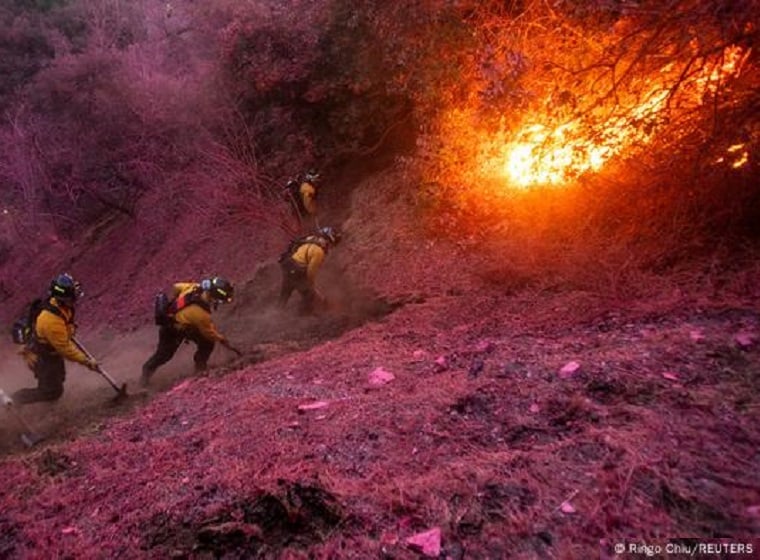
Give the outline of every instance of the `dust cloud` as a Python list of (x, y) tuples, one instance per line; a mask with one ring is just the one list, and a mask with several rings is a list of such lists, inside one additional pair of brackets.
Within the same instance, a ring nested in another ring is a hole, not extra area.
[[(251, 280), (238, 286), (236, 298), (232, 304), (220, 306), (213, 316), (218, 329), (245, 355), (241, 358), (218, 344), (209, 361), (209, 375), (218, 375), (290, 352), (306, 349), (390, 312), (394, 309), (370, 291), (356, 288), (337, 270), (327, 267), (319, 282), (320, 288), (331, 304), (329, 309), (316, 316), (299, 316), (298, 309), (300, 294), (294, 293), (284, 310), (276, 305), (280, 268), (272, 263), (259, 268)], [(139, 384), (142, 365), (155, 349), (158, 329), (146, 316), (146, 324), (132, 332), (120, 333), (107, 328), (96, 331), (82, 329), (78, 334), (79, 340), (101, 363), (105, 371), (119, 383), (127, 382), (127, 391), (131, 396), (122, 403), (114, 404), (115, 392), (104, 377), (77, 364), (66, 362), (67, 374), (63, 397), (54, 403), (36, 403), (16, 408), (31, 428), (51, 442), (77, 437), (83, 433), (94, 432), (109, 418), (125, 414), (149, 400), (152, 396), (166, 391), (181, 380), (194, 376), (193, 356), (194, 344), (183, 344), (171, 361), (157, 370), (147, 391), (143, 391)], [(3, 341), (0, 345), (0, 387), (9, 395), (20, 388), (35, 386), (36, 380), (18, 353), (19, 347)], [(25, 429), (4, 409), (0, 414), (0, 455), (24, 451), (19, 439)]]

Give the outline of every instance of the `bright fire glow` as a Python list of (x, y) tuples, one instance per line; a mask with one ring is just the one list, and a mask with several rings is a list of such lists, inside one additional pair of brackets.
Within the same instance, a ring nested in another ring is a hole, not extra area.
[[(524, 188), (534, 185), (560, 185), (588, 172), (598, 171), (613, 157), (630, 148), (645, 145), (652, 140), (657, 124), (657, 120), (668, 103), (669, 90), (661, 85), (651, 89), (642, 101), (628, 110), (595, 122), (578, 120), (557, 124), (540, 124), (535, 122), (525, 125), (513, 141), (499, 148), (501, 164), (500, 174), (508, 178), (511, 185)], [(707, 65), (686, 84), (682, 85), (681, 90), (696, 105), (701, 104), (706, 92), (715, 93), (725, 82), (727, 78), (738, 75), (749, 54), (738, 47), (729, 47), (724, 51), (721, 64)], [(745, 153), (731, 165), (735, 168), (743, 166), (749, 156)], [(661, 71), (664, 76), (671, 75), (675, 70), (670, 65)], [(743, 146), (734, 148), (739, 151)]]

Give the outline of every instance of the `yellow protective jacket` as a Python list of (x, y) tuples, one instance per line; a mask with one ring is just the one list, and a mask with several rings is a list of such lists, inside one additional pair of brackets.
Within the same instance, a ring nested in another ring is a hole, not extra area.
[(303, 182), (300, 186), (299, 192), (303, 206), (307, 213), (311, 215), (315, 214), (317, 210), (316, 195), (316, 189), (310, 182)]
[(316, 242), (305, 242), (299, 246), (295, 252), (291, 256), (292, 260), (300, 266), (305, 267), (308, 281), (313, 285), (315, 281), (317, 273), (323, 263), (325, 256), (325, 249)]
[(74, 343), (72, 339), (76, 328), (73, 322), (74, 311), (59, 303), (55, 298), (51, 298), (48, 303), (57, 309), (62, 316), (45, 309), (40, 312), (35, 323), (35, 335), (38, 343), (49, 346), (58, 354), (64, 358), (82, 364), (87, 364), (88, 358)]
[[(197, 332), (204, 338), (212, 342), (221, 342), (225, 341), (225, 337), (219, 333), (211, 318), (210, 311), (195, 303), (191, 303), (179, 310), (174, 316), (176, 328), (182, 331), (186, 331), (193, 330)], [(201, 286), (197, 283), (185, 282), (181, 282), (173, 284), (173, 296), (176, 298), (188, 294)]]

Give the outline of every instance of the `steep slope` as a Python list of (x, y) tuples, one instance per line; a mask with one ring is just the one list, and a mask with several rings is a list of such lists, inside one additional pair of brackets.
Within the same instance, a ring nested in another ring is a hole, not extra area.
[[(730, 289), (715, 292), (680, 277), (661, 278), (646, 301), (612, 301), (591, 293), (544, 289), (492, 274), (497, 255), (471, 250), (425, 230), (412, 198), (406, 197), (404, 168), (393, 168), (364, 180), (354, 189), (344, 223), (347, 240), (330, 256), (322, 282), (337, 308), (321, 318), (299, 318), (270, 308), (278, 278), (273, 256), (241, 272), (237, 304), (219, 315), (219, 323), (247, 351), (244, 361), (226, 363), (221, 352), (208, 377), (186, 377), (190, 356), (182, 353), (146, 399), (109, 413), (93, 403), (108, 391), (90, 388), (82, 422), (64, 431), (71, 441), (55, 440), (30, 452), (15, 450), (0, 463), (0, 557), (229, 558), (415, 558), (421, 553), (406, 539), (427, 530), (440, 529), (442, 558), (586, 558), (599, 553), (600, 539), (609, 545), (627, 540), (664, 543), (667, 536), (743, 539), (760, 535), (760, 487), (752, 474), (760, 468), (758, 380), (759, 295), (747, 269), (722, 278)], [(134, 355), (150, 351), (152, 329), (145, 327), (126, 334), (100, 333), (94, 342), (117, 371), (133, 378)], [(56, 414), (77, 414), (71, 399)]]

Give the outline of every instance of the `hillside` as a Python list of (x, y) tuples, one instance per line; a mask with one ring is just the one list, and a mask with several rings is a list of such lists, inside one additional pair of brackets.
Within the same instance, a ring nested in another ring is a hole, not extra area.
[[(758, 536), (758, 413), (758, 294), (756, 284), (741, 285), (739, 275), (730, 278), (738, 290), (714, 292), (663, 277), (660, 297), (614, 303), (584, 292), (514, 291), (478, 278), (474, 253), (419, 238), (410, 208), (380, 185), (398, 185), (401, 177), (391, 169), (361, 183), (353, 194), (346, 241), (330, 258), (332, 296), (349, 295), (341, 312), (318, 318), (298, 318), (272, 310), (264, 295), (277, 289), (267, 263), (254, 267), (233, 308), (222, 312), (218, 322), (246, 349), (246, 358), (233, 362), (219, 349), (209, 376), (189, 377), (190, 357), (185, 351), (148, 395), (116, 407), (108, 406), (109, 388), (74, 370), (63, 403), (24, 414), (51, 439), (29, 452), (14, 440), (19, 430), (3, 424), (1, 548), (4, 557), (243, 558), (322, 558), (418, 557), (405, 539), (438, 527), (444, 558), (582, 558), (598, 553), (599, 542), (666, 540), (666, 535), (738, 540)], [(140, 356), (150, 352), (152, 328), (143, 326), (129, 334), (91, 333), (110, 370), (135, 386)], [(369, 378), (377, 370), (391, 373), (394, 379), (376, 386)], [(387, 220), (370, 220), (382, 198)], [(573, 360), (581, 367), (565, 375), (560, 370)], [(391, 232), (396, 243), (377, 243)], [(425, 263), (416, 258), (424, 243)]]
[[(760, 141), (759, 0), (557, 2), (527, 1), (385, 2), (374, 0), (112, 0), (11, 0), (0, 7), (0, 321), (7, 325), (64, 270), (76, 276), (86, 292), (77, 305), (77, 336), (119, 383), (127, 382), (129, 397), (117, 403), (104, 377), (69, 362), (62, 399), (0, 410), (0, 559), (97, 558), (411, 559), (760, 558), (760, 168), (755, 154)], [(222, 275), (235, 283), (235, 299), (213, 311), (215, 323), (243, 355), (217, 346), (204, 374), (193, 374), (193, 345), (184, 345), (142, 391), (140, 369), (157, 344), (152, 297), (173, 283)], [(310, 169), (320, 172), (318, 224), (340, 228), (343, 240), (329, 251), (316, 282), (330, 304), (315, 315), (298, 314), (298, 294), (281, 310), (279, 256), (300, 228), (281, 192), (286, 182)], [(35, 381), (8, 337), (0, 340), (0, 387), (9, 394)], [(29, 428), (43, 439), (27, 448), (21, 438)]]

